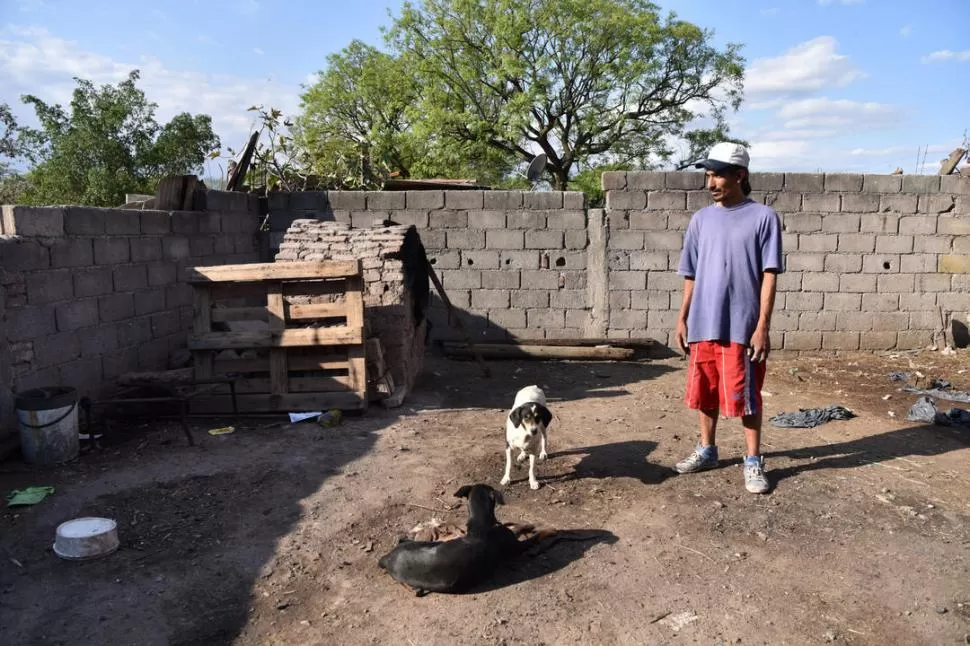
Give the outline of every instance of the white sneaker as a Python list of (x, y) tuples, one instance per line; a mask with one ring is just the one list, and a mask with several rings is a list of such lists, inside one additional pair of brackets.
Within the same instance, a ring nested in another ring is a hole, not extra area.
[(764, 462), (763, 457), (759, 456), (757, 458), (751, 457), (746, 458), (744, 464), (744, 474), (746, 490), (751, 493), (758, 494), (762, 494), (767, 492), (769, 488), (769, 483), (764, 471)]

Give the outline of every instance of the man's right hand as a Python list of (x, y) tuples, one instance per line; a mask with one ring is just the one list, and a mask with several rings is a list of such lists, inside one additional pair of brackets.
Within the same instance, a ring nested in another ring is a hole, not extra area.
[(687, 325), (685, 320), (678, 320), (675, 335), (676, 340), (679, 346), (685, 354), (689, 354), (689, 349), (687, 341)]

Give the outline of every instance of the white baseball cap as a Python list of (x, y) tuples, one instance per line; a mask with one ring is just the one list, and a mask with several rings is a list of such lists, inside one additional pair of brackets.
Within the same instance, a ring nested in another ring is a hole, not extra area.
[(728, 142), (721, 142), (712, 147), (706, 159), (695, 164), (695, 168), (703, 168), (718, 171), (725, 170), (731, 167), (737, 167), (748, 168), (749, 162), (749, 155), (745, 147), (739, 144)]

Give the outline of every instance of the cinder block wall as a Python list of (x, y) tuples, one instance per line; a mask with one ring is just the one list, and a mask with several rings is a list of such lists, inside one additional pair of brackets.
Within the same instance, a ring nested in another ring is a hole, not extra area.
[(174, 212), (68, 207), (40, 207), (4, 206), (0, 242), (0, 394), (0, 429), (12, 430), (12, 392), (41, 386), (70, 385), (85, 395), (96, 393), (116, 376), (125, 371), (166, 369), (171, 351), (185, 346), (186, 335), (192, 324), (192, 291), (182, 280), (184, 267), (257, 261), (256, 233), (260, 223), (256, 198), (241, 194), (209, 191), (207, 212)]
[[(382, 218), (416, 226), (453, 303), (465, 311), (465, 320), (479, 338), (649, 337), (670, 344), (682, 295), (682, 279), (676, 274), (684, 231), (692, 213), (710, 203), (701, 172), (609, 172), (602, 177), (607, 194), (606, 209), (587, 209), (582, 193), (479, 191), (340, 192), (270, 195), (271, 238), (277, 245), (290, 221), (306, 217), (342, 221), (363, 228)], [(954, 319), (967, 323), (970, 300), (970, 178), (908, 175), (757, 173), (752, 175), (753, 198), (772, 205), (783, 218), (787, 272), (780, 280), (773, 326), (773, 346), (794, 351), (920, 348), (941, 339), (940, 332)], [(431, 315), (436, 339), (460, 339), (460, 334), (450, 326), (437, 298)]]

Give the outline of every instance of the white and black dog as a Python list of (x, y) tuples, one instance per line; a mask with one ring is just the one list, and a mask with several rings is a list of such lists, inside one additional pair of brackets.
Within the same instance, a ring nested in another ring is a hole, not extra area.
[(536, 458), (544, 461), (547, 457), (547, 429), (552, 419), (543, 390), (533, 384), (519, 390), (506, 420), (506, 464), (504, 474), (499, 484), (508, 485), (511, 479), (512, 457), (513, 448), (520, 451), (516, 461), (520, 465), (528, 456), (529, 462), (529, 483), (532, 490), (540, 488), (535, 473)]

